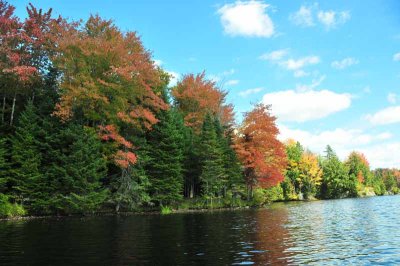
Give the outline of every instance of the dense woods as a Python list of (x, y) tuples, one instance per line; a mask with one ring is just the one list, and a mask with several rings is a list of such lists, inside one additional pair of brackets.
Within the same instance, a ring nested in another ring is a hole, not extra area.
[(258, 206), (277, 200), (327, 199), (398, 193), (400, 184), (400, 171), (393, 169), (370, 169), (368, 161), (363, 154), (353, 151), (343, 163), (328, 145), (324, 155), (316, 155), (292, 139), (282, 144), (277, 138), (279, 132), (270, 106), (256, 104), (253, 109), (245, 113), (241, 124), (236, 123), (233, 105), (226, 103), (226, 93), (203, 73), (184, 75), (175, 87), (169, 86), (170, 76), (153, 61), (151, 54), (143, 45), (136, 32), (123, 32), (110, 21), (94, 15), (85, 22), (72, 22), (60, 17), (52, 17), (52, 10), (44, 11), (31, 5), (27, 7), (27, 18), (22, 22), (14, 13), (14, 7), (4, 0), (0, 0), (0, 113), (0, 216), (65, 214), (101, 211), (110, 212), (146, 210), (158, 210), (162, 208), (192, 208)]

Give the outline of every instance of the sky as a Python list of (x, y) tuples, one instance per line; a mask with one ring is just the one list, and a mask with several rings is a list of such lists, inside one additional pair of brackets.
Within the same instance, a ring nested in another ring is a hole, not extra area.
[(235, 104), (237, 120), (241, 121), (242, 113), (251, 110), (253, 104), (260, 102), (271, 105), (272, 114), (276, 116), (281, 140), (293, 138), (315, 153), (323, 153), (327, 144), (331, 145), (342, 160), (353, 150), (365, 153), (372, 167), (400, 167), (400, 0), (367, 0), (305, 1), (301, 0), (273, 1), (177, 0), (136, 0), (79, 0), (45, 0), (35, 1), (15, 0), (9, 2), (17, 7), (16, 14), (22, 18), (26, 17), (25, 7), (29, 2), (44, 9), (53, 8), (54, 14), (59, 14), (72, 20), (87, 19), (90, 14), (97, 14), (111, 20), (124, 31), (137, 31), (147, 49), (151, 51), (155, 62), (174, 76), (174, 83), (185, 74), (205, 71), (207, 76), (228, 92), (227, 102)]

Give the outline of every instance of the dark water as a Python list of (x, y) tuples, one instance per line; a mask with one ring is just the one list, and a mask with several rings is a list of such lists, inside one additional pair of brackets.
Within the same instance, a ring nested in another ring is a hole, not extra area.
[(330, 264), (338, 265), (349, 264), (358, 265), (381, 264), (400, 265), (400, 196), (389, 196), (360, 199), (350, 199), (302, 203), (274, 204), (266, 209), (166, 215), (151, 215), (50, 219), (39, 219), (27, 221), (0, 222), (0, 265), (144, 265), (196, 265), (268, 264), (277, 265), (294, 264)]

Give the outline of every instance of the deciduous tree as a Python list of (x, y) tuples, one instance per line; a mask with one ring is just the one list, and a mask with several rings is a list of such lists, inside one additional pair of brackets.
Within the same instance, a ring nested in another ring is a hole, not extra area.
[(244, 170), (247, 186), (251, 195), (254, 186), (269, 187), (277, 184), (284, 179), (283, 172), (286, 166), (286, 156), (284, 146), (277, 138), (279, 131), (275, 123), (276, 118), (270, 114), (270, 107), (262, 104), (257, 104), (252, 111), (245, 113), (243, 122), (237, 133), (236, 141), (235, 145), (238, 156), (244, 166)]

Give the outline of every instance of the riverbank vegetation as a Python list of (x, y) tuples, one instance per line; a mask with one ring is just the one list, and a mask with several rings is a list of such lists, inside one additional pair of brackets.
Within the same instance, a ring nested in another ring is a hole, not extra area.
[(226, 102), (227, 93), (203, 73), (184, 75), (175, 86), (169, 86), (171, 76), (155, 63), (150, 52), (144, 47), (136, 32), (123, 32), (110, 21), (94, 15), (85, 22), (71, 22), (29, 5), (27, 18), (23, 21), (14, 15), (14, 6), (0, 0), (0, 94), (1, 98), (0, 145), (0, 216), (41, 215), (146, 210), (160, 210), (166, 214), (175, 209), (261, 206), (272, 201), (339, 198), (399, 193), (400, 171), (393, 169), (379, 169), (371, 171), (368, 161), (363, 154), (353, 151), (343, 163), (329, 145), (324, 155), (316, 155), (292, 139), (282, 144), (277, 138), (279, 132), (269, 106), (257, 104), (246, 114), (239, 125), (234, 118), (234, 107)]

